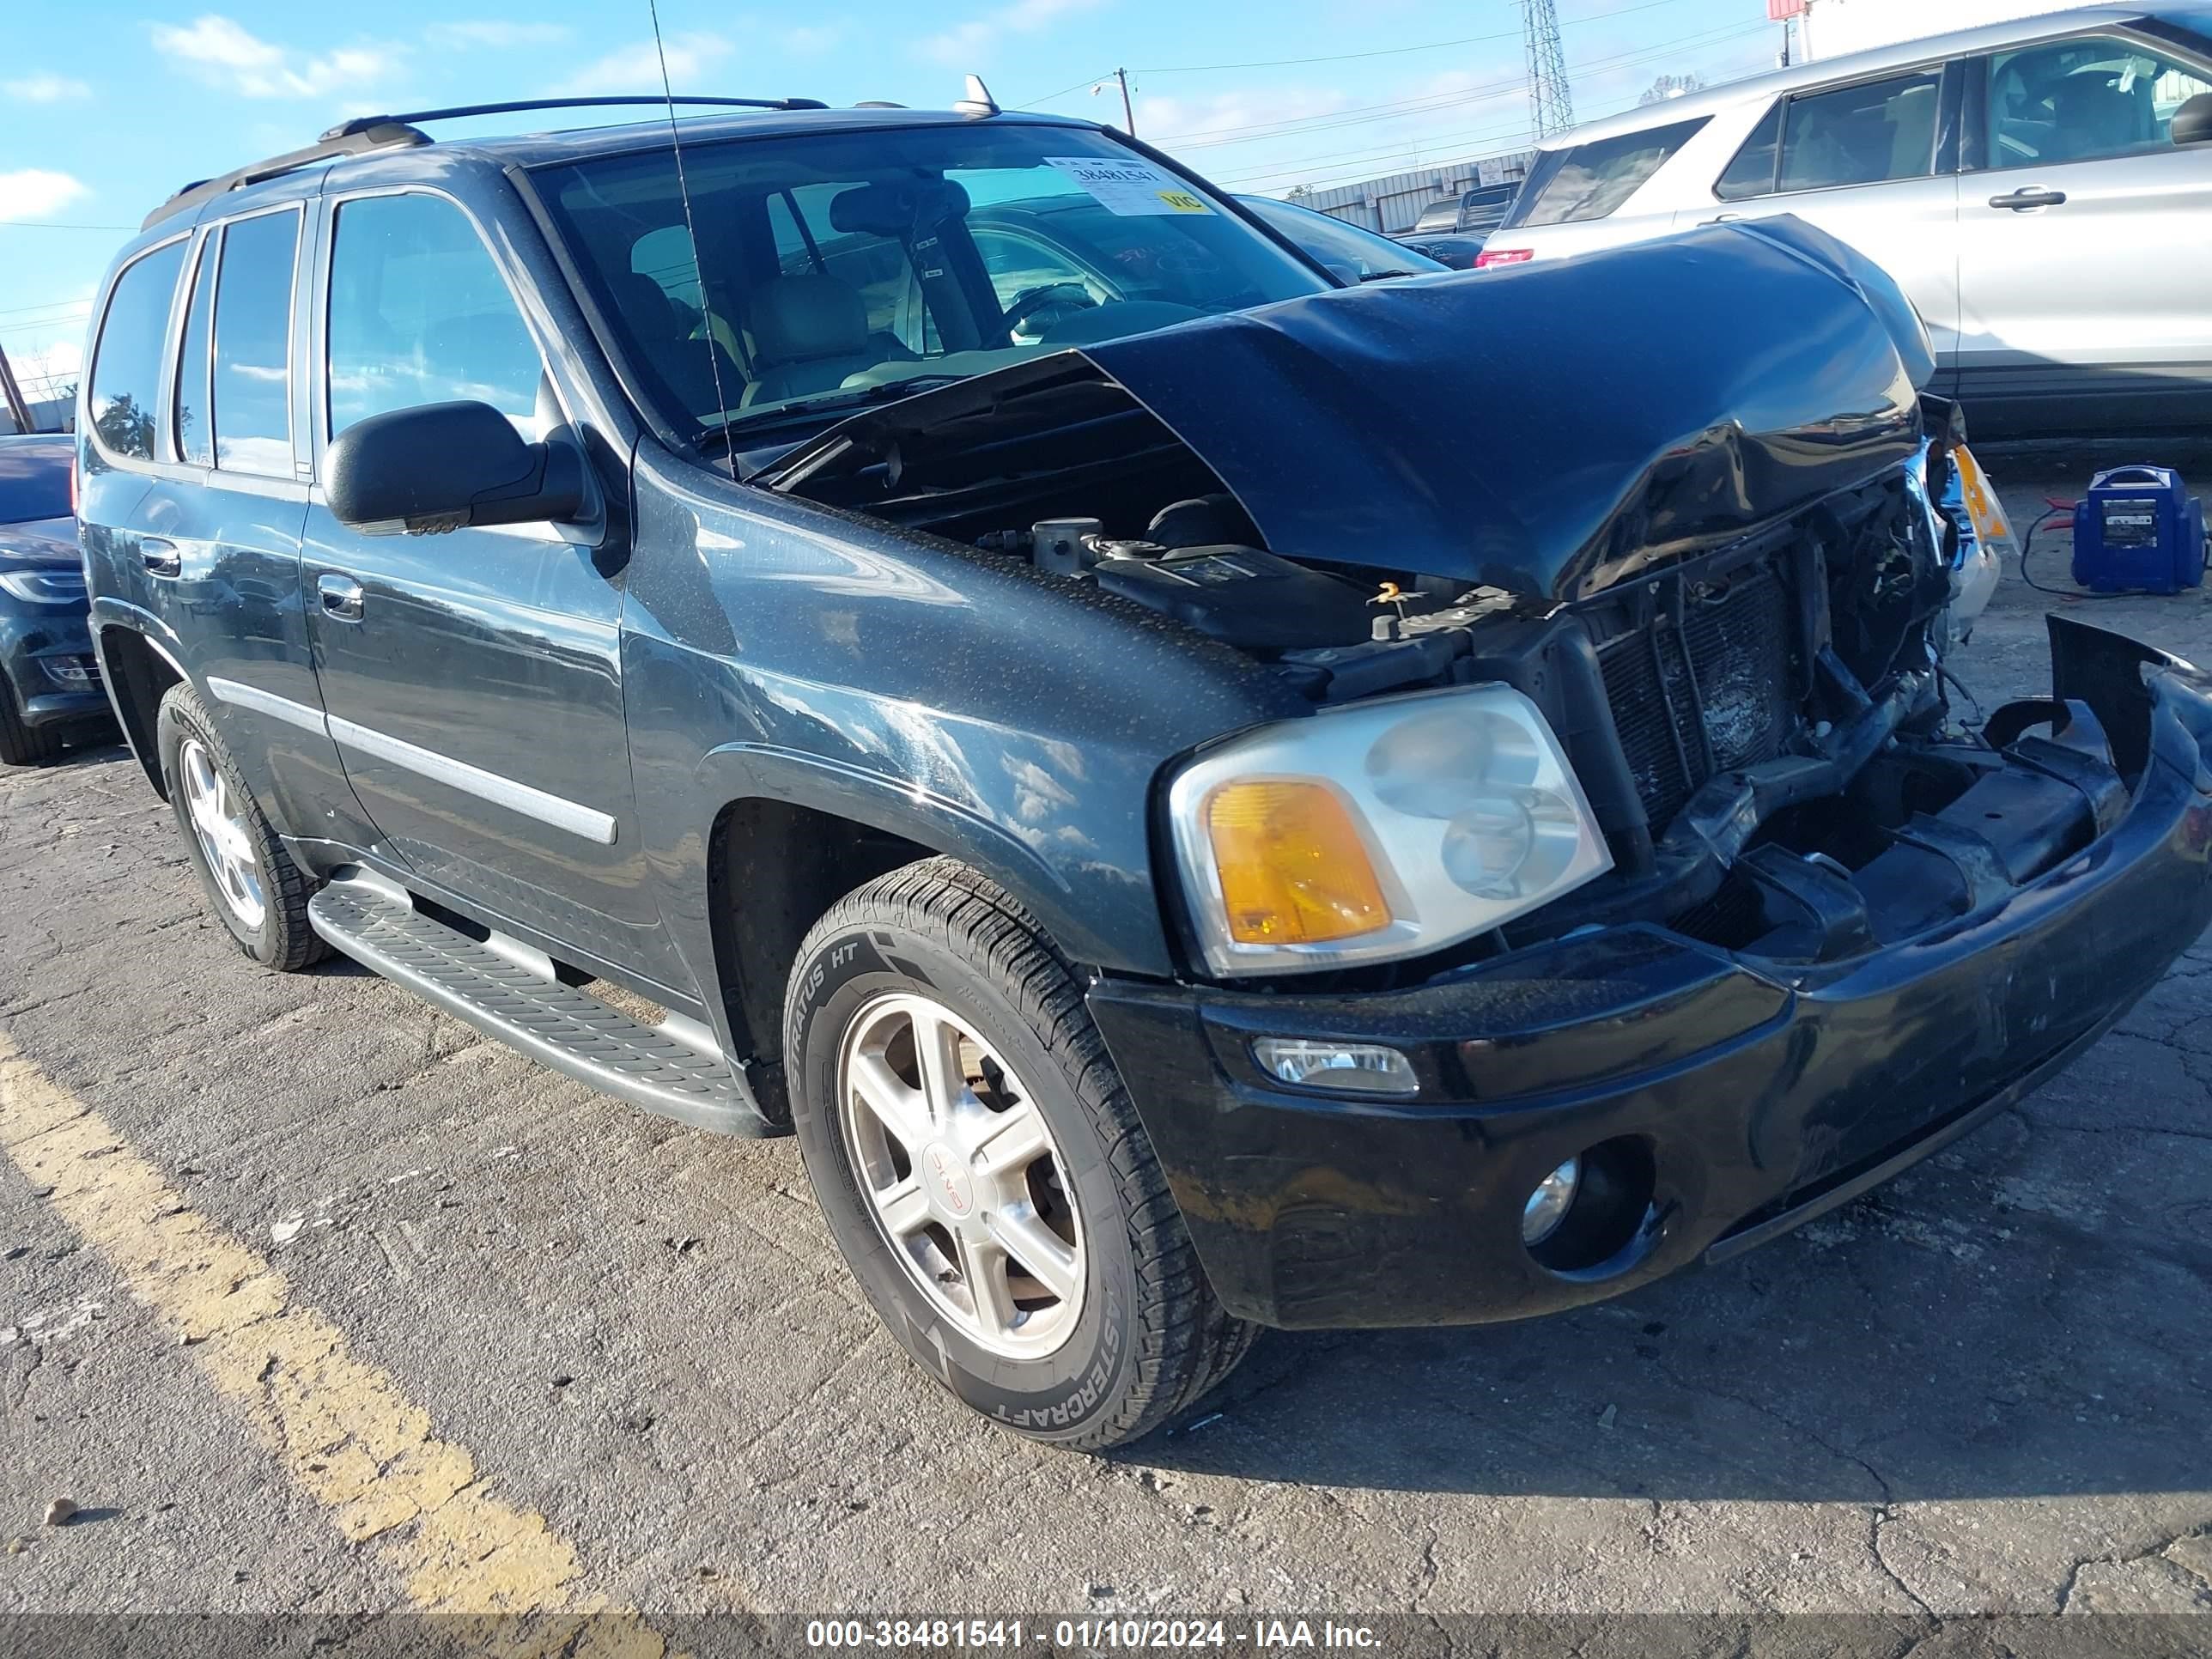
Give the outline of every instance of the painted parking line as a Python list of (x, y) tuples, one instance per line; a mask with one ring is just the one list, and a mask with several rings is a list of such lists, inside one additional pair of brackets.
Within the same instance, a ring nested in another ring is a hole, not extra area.
[(402, 1583), (412, 1609), (447, 1613), (568, 1615), (549, 1626), (539, 1618), (489, 1638), (489, 1647), (590, 1653), (610, 1659), (652, 1659), (665, 1650), (656, 1632), (583, 1589), (579, 1553), (539, 1516), (493, 1496), (468, 1449), (435, 1436), (430, 1418), (387, 1373), (353, 1355), (343, 1332), (312, 1308), (295, 1300), (285, 1276), (258, 1253), (204, 1215), (104, 1117), (48, 1079), (0, 1031), (0, 1146), (45, 1203), (82, 1237), (178, 1339), (199, 1371), (265, 1436), (295, 1482), (322, 1505), (345, 1539), (372, 1545)]

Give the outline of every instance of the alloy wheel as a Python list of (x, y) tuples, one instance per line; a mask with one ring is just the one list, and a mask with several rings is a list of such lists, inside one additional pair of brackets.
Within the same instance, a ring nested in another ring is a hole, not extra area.
[(1036, 1358), (1057, 1350), (1073, 1331), (1083, 1306), (1086, 1267), (1083, 1231), (1058, 1148), (1029, 1089), (965, 1018), (930, 997), (894, 993), (872, 1000), (854, 1014), (840, 1044), (837, 1118), (859, 1184), (886, 1240), (916, 1287), (938, 1310), (986, 1350), (1010, 1358)]
[(179, 757), (189, 818), (220, 897), (239, 924), (249, 930), (259, 929), (267, 913), (264, 890), (246, 816), (250, 808), (231, 788), (208, 748), (198, 739), (187, 738), (180, 747)]

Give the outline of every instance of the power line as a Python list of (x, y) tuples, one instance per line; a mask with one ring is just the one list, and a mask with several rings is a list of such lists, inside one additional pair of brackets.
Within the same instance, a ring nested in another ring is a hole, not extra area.
[[(1521, 91), (1526, 87), (1523, 77), (1515, 77), (1409, 99), (1319, 112), (1313, 116), (1197, 130), (1159, 142), (1180, 150), (1222, 147), (1328, 131), (1432, 112)], [(1726, 25), (1669, 41), (1587, 61), (1580, 67), (1583, 75), (1626, 66), (1766, 32), (1766, 25)]]
[[(1522, 31), (1516, 29), (1413, 46), (1285, 59), (1221, 64), (1131, 69), (1132, 74), (1150, 75), (1216, 72), (1305, 65), (1401, 55), (1520, 39)], [(1682, 3), (1684, 0), (1644, 0), (1642, 3), (1565, 21), (1569, 25), (1603, 21), (1666, 5)]]
[(11, 228), (117, 232), (138, 230), (139, 226), (92, 224), (58, 222), (0, 220), (0, 227)]

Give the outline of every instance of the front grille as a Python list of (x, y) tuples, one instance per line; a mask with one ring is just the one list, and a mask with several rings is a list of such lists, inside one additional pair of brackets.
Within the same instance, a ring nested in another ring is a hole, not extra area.
[(1779, 752), (1790, 728), (1791, 613), (1788, 591), (1774, 570), (1757, 569), (1694, 588), (1684, 599), (1680, 631), (1664, 612), (1652, 627), (1620, 635), (1600, 647), (1599, 657), (1611, 709), (1639, 797), (1655, 831), (1662, 831), (1698, 787), (1715, 773), (1771, 757)]

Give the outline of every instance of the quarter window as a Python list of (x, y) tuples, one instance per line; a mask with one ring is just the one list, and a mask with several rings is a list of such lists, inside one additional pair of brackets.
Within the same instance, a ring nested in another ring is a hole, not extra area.
[(2212, 90), (2212, 76), (2129, 41), (2094, 37), (2051, 42), (1990, 56), (1986, 98), (1984, 155), (1988, 166), (1997, 168), (2087, 161), (2155, 150), (2170, 146), (2172, 115), (2187, 98)]
[(145, 254), (125, 270), (115, 284), (94, 357), (89, 404), (94, 428), (101, 443), (116, 455), (150, 460), (156, 454), (158, 383), (170, 308), (188, 244), (180, 240)]
[(459, 209), (441, 198), (416, 193), (354, 199), (341, 204), (336, 218), (328, 317), (329, 430), (333, 436), (372, 415), (446, 401), (476, 400), (491, 404), (532, 439), (541, 435), (536, 414), (543, 362), (512, 295), (474, 228)]
[(293, 466), (289, 419), (289, 349), (291, 301), (300, 215), (293, 210), (232, 222), (223, 230), (214, 314), (213, 430), (217, 467), (267, 475), (289, 475)]
[(1526, 204), (1512, 221), (1514, 228), (1596, 220), (1609, 216), (1657, 171), (1706, 121), (1701, 118), (1578, 145), (1557, 154), (1559, 159), (1532, 176), (1519, 198)]

